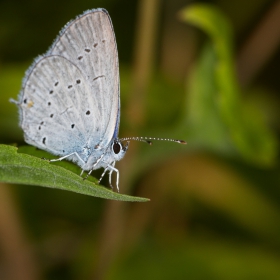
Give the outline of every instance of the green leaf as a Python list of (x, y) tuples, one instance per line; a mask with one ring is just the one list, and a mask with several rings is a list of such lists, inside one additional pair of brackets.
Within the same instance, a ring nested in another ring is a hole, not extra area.
[(215, 55), (212, 44), (207, 43), (203, 49), (201, 55), (197, 64), (190, 75), (188, 87), (189, 91), (188, 98), (188, 106), (187, 121), (194, 138), (192, 141), (197, 146), (201, 146), (210, 150), (218, 151), (221, 153), (229, 153), (232, 149), (233, 144), (228, 135), (228, 128), (222, 120), (217, 101), (217, 92), (213, 68), (215, 61)]
[(18, 184), (38, 185), (39, 186), (60, 189), (102, 198), (124, 201), (137, 202), (144, 202), (149, 201), (149, 199), (125, 195), (116, 193), (97, 184), (97, 180), (91, 182), (88, 180), (84, 180), (78, 175), (62, 167), (52, 164), (45, 160), (26, 154), (18, 153), (16, 147), (5, 145), (0, 145), (0, 181), (9, 183)]
[[(183, 20), (201, 29), (206, 32), (210, 39), (203, 50), (202, 55), (194, 69), (191, 82), (190, 81), (188, 116), (190, 124), (195, 130), (196, 134), (202, 145), (204, 144), (208, 147), (213, 144), (212, 148), (217, 149), (227, 149), (230, 154), (236, 149), (245, 160), (263, 165), (268, 165), (274, 162), (277, 154), (277, 143), (275, 135), (269, 130), (264, 121), (264, 118), (260, 112), (250, 104), (246, 103), (241, 97), (241, 91), (236, 76), (233, 55), (233, 39), (231, 25), (221, 11), (211, 5), (203, 4), (195, 4), (181, 11), (180, 15)], [(206, 143), (209, 136), (210, 142)], [(222, 147), (217, 147), (219, 142)], [(207, 134), (203, 134), (206, 130)]]

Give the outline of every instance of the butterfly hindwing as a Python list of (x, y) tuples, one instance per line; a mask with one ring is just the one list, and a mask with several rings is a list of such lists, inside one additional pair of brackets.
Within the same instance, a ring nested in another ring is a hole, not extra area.
[(97, 139), (101, 137), (99, 131), (101, 131), (100, 122), (101, 117), (97, 108), (97, 100), (92, 99), (88, 99), (88, 93), (90, 89), (82, 72), (73, 64), (63, 57), (57, 56), (46, 56), (39, 59), (32, 67), (28, 75), (24, 84), (20, 99), (21, 119), (21, 126), (25, 133), (25, 140), (29, 143), (54, 154), (62, 156), (74, 152), (79, 152), (89, 139), (93, 130), (95, 131)]

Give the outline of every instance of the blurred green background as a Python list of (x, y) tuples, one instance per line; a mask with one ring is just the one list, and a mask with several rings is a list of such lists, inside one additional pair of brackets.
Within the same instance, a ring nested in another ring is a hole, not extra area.
[[(131, 143), (125, 158), (116, 165), (120, 172), (120, 192), (128, 194), (151, 198), (148, 203), (132, 203), (104, 200), (59, 190), (27, 186), (0, 184), (0, 279), (251, 279), (280, 279), (280, 161), (279, 157), (280, 113), (280, 65), (280, 1), (258, 0), (250, 1), (233, 1), (141, 0), (83, 0), (77, 1), (47, 0), (0, 0), (0, 143), (24, 145), (23, 134), (18, 125), (17, 108), (7, 100), (17, 97), (25, 71), (37, 55), (46, 52), (61, 28), (71, 19), (85, 10), (100, 7), (107, 8), (113, 21), (119, 52), (121, 84), (121, 114), (120, 137), (133, 136), (146, 136), (185, 139), (188, 146), (155, 141), (152, 147), (141, 143)], [(101, 170), (93, 173), (98, 179)]]

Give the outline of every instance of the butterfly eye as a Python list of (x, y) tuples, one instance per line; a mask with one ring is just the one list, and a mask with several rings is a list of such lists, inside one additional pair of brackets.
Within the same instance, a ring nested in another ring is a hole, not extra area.
[(121, 148), (120, 144), (116, 142), (113, 144), (113, 150), (115, 154), (118, 154), (120, 152)]

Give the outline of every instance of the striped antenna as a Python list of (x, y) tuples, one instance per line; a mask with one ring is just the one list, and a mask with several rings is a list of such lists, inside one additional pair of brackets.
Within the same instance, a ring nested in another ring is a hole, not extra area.
[(151, 140), (161, 141), (165, 141), (174, 142), (181, 144), (186, 144), (188, 143), (183, 140), (180, 140), (164, 138), (145, 137), (129, 137), (125, 138), (118, 139), (121, 141), (128, 141), (132, 140), (145, 142), (149, 144), (150, 145), (152, 145), (152, 141)]

